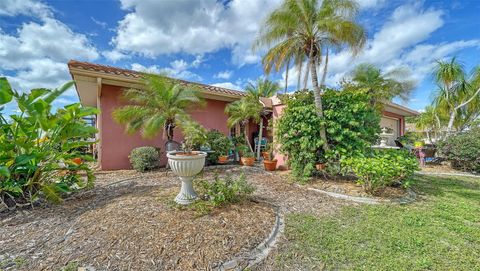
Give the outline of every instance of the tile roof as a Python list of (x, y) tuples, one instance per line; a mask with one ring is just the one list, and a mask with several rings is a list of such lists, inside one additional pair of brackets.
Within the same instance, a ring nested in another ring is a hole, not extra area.
[[(142, 73), (137, 71), (126, 69), (119, 68), (106, 65), (96, 64), (87, 62), (83, 62), (75, 60), (69, 60), (68, 65), (69, 69), (74, 68), (82, 69), (88, 71), (99, 72), (112, 75), (116, 75), (128, 77), (133, 78), (133, 79), (142, 77)], [(179, 81), (180, 84), (189, 85), (194, 85), (199, 87), (206, 91), (210, 92), (213, 94), (224, 94), (242, 97), (246, 95), (245, 92), (219, 87), (178, 79), (173, 79)]]

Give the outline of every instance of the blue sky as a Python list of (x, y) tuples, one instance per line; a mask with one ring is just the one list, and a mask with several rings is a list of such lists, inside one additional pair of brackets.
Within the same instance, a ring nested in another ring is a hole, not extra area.
[[(7, 76), (16, 90), (28, 90), (35, 87), (56, 87), (70, 79), (66, 63), (70, 58), (132, 69), (167, 73), (174, 77), (232, 88), (240, 89), (263, 74), (260, 62), (262, 51), (252, 53), (251, 45), (265, 16), (279, 5), (281, 0), (228, 0), (223, 1), (207, 0), (105, 0), (101, 1), (81, 0), (74, 1), (68, 0), (45, 1), (29, 0), (1, 0), (0, 5), (0, 75)], [(477, 16), (480, 11), (480, 1), (414, 1), (360, 0), (361, 12), (358, 19), (368, 32), (368, 41), (362, 53), (354, 58), (347, 52), (338, 52), (331, 57), (327, 83), (333, 87), (358, 63), (369, 62), (377, 65), (386, 71), (399, 67), (408, 67), (412, 73), (412, 78), (418, 81), (418, 85), (407, 105), (419, 111), (428, 104), (435, 87), (431, 81), (431, 71), (435, 60), (457, 56), (468, 71), (480, 62), (480, 21)], [(75, 90), (71, 90), (57, 102), (58, 106), (78, 101)], [(294, 91), (296, 84), (296, 70), (290, 71), (289, 90)], [(268, 76), (274, 80), (283, 80), (285, 71)], [(6, 110), (15, 110), (11, 107)]]

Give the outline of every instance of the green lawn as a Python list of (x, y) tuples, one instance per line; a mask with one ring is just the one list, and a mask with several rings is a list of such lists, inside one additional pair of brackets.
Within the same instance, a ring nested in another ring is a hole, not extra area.
[(323, 268), (329, 270), (480, 270), (480, 179), (458, 178), (419, 177), (413, 189), (423, 196), (418, 202), (408, 205), (392, 205), (348, 207), (335, 217), (317, 218), (312, 216), (298, 214), (288, 216), (286, 222), (286, 236), (289, 241), (281, 248), (277, 261), (280, 269), (319, 270)]

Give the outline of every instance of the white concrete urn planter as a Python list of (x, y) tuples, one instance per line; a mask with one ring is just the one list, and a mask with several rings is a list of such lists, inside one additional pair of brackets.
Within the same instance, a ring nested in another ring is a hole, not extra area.
[(193, 202), (197, 197), (197, 195), (193, 188), (193, 182), (192, 184), (193, 177), (199, 173), (203, 168), (205, 164), (205, 159), (208, 153), (196, 151), (188, 154), (184, 152), (180, 151), (172, 151), (167, 153), (168, 163), (174, 174), (178, 175), (182, 182), (181, 189), (180, 193), (176, 196), (175, 200), (178, 204), (187, 205)]

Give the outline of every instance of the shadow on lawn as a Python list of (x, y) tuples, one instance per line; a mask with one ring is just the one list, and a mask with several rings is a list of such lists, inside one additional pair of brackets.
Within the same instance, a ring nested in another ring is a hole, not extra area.
[(415, 191), (423, 195), (438, 197), (443, 197), (447, 193), (453, 193), (458, 195), (462, 195), (466, 198), (471, 199), (479, 197), (479, 194), (474, 192), (470, 192), (467, 190), (480, 190), (480, 181), (474, 179), (470, 179), (463, 177), (458, 177), (428, 176), (417, 176), (416, 178)]

